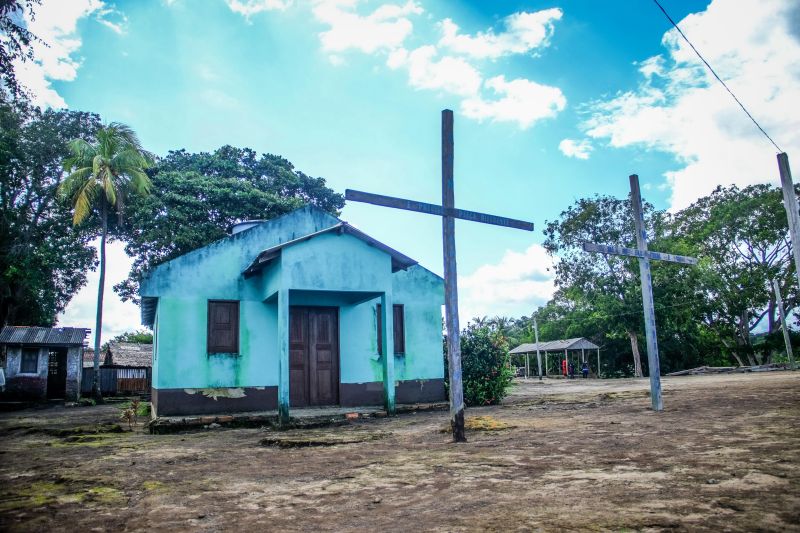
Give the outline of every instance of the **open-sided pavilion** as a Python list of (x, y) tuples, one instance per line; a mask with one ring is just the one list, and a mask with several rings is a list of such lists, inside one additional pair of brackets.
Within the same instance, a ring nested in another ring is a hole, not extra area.
[[(510, 351), (510, 355), (525, 355), (536, 354), (537, 350), (544, 355), (544, 376), (548, 375), (549, 361), (549, 354), (552, 353), (558, 354), (555, 359), (559, 361), (565, 360), (569, 363), (571, 352), (576, 357), (580, 356), (579, 363), (588, 362), (587, 355), (587, 350), (591, 355), (591, 350), (595, 350), (597, 362), (595, 371), (598, 378), (600, 374), (600, 347), (585, 338), (580, 338), (575, 338), (534, 343), (525, 343), (518, 346)], [(530, 365), (526, 365), (526, 372), (529, 372)], [(590, 371), (592, 366), (590, 362)]]

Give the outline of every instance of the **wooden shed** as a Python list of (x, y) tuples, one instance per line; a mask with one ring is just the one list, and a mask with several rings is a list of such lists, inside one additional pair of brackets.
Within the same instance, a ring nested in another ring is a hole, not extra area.
[(0, 333), (0, 347), (5, 353), (4, 369), (6, 377), (6, 395), (13, 398), (34, 399), (61, 399), (73, 401), (79, 399), (82, 370), (82, 361), (85, 340), (90, 330), (85, 328), (58, 328), (5, 326)]

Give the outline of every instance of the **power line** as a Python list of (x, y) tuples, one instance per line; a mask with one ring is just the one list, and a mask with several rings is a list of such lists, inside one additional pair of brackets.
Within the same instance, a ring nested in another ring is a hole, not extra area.
[(732, 91), (695, 47), (666, 11), (658, 0), (653, 0), (654, 2), (673, 26), (688, 44), (709, 70), (727, 91), (750, 119), (780, 153), (784, 152), (767, 133), (756, 120)]

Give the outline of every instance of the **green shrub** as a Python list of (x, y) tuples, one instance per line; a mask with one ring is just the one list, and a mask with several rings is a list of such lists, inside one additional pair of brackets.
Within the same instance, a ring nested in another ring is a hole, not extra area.
[[(462, 376), (464, 392), (464, 400), (467, 406), (474, 406), (498, 404), (506, 394), (507, 389), (512, 380), (514, 374), (510, 364), (507, 341), (502, 334), (485, 326), (481, 326), (471, 323), (461, 333)], [(449, 378), (445, 340), (445, 380)]]

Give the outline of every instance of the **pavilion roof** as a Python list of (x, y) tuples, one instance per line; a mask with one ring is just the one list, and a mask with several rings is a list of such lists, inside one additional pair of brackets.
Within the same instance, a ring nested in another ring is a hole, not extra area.
[(536, 343), (525, 343), (518, 346), (510, 351), (511, 354), (517, 354), (535, 352), (537, 349), (541, 351), (557, 351), (570, 350), (593, 349), (599, 349), (599, 347), (585, 338), (581, 337), (577, 338), (538, 342), (538, 348)]

